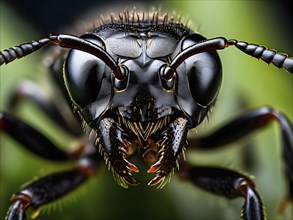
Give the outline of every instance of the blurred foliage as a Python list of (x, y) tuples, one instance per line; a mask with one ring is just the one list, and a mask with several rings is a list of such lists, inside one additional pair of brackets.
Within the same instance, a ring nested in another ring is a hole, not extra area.
[[(50, 214), (41, 214), (40, 219), (115, 219), (119, 218), (136, 219), (237, 219), (240, 214), (242, 199), (227, 201), (226, 199), (203, 192), (189, 184), (181, 182), (174, 176), (170, 184), (160, 191), (142, 184), (138, 187), (131, 187), (126, 190), (118, 186), (113, 180), (110, 173), (103, 167), (100, 171), (99, 175), (83, 188), (78, 195), (71, 196), (51, 208)], [(219, 52), (222, 59), (224, 74), (224, 79), (217, 105), (214, 109), (209, 121), (198, 129), (198, 133), (206, 133), (248, 109), (266, 105), (270, 105), (283, 112), (293, 121), (293, 80), (291, 75), (272, 66), (256, 60), (242, 53), (235, 48), (229, 48)], [(293, 54), (292, 48), (288, 51), (290, 43), (281, 31), (286, 28), (286, 24), (280, 24), (274, 13), (274, 9), (266, 5), (266, 1), (162, 1), (150, 5), (169, 11), (175, 11), (183, 14), (183, 19), (189, 20), (188, 24), (195, 30), (209, 38), (220, 36), (242, 40), (254, 43), (259, 43), (278, 50)], [(285, 184), (283, 178), (279, 145), (280, 138), (277, 125), (273, 125), (249, 139), (256, 145), (252, 151), (257, 159), (257, 168), (250, 172), (254, 177), (260, 193), (265, 203), (268, 217), (275, 219), (289, 219), (289, 213), (282, 215), (277, 214), (277, 206), (285, 193)], [(53, 164), (38, 158), (28, 153), (12, 140), (0, 132), (0, 219), (4, 218), (12, 194), (23, 184), (37, 176), (68, 168), (72, 164)], [(36, 80), (48, 89), (46, 71), (42, 67), (43, 50), (6, 66), (1, 67), (0, 82), (0, 110), (7, 110), (5, 104), (10, 93), (21, 80), (28, 78)], [(16, 14), (13, 9), (1, 2), (0, 48), (3, 49), (27, 41), (43, 37), (43, 33), (38, 33), (32, 26)], [(223, 166), (247, 171), (241, 163), (241, 154), (243, 150), (240, 146), (232, 145), (222, 151), (202, 152), (188, 154), (188, 160), (195, 164), (207, 164)], [(33, 106), (25, 102), (16, 114), (33, 125), (58, 143), (68, 143), (68, 137), (59, 130), (57, 126), (50, 122)], [(238, 105), (245, 101), (245, 106)]]

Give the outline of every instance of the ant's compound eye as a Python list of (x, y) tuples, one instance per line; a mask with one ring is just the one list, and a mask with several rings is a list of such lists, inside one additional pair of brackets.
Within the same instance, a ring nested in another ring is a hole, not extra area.
[[(194, 55), (190, 57), (185, 60), (186, 70), (190, 91), (192, 95), (194, 100), (199, 104), (203, 106), (207, 106), (213, 103), (217, 96), (220, 88), (222, 77), (222, 69), (220, 59), (216, 51), (212, 51), (210, 52), (205, 52)], [(187, 48), (200, 42), (205, 40), (205, 38), (198, 34), (192, 34), (184, 39), (182, 43), (182, 50)]]
[[(70, 96), (73, 102), (80, 107), (84, 107), (89, 104), (95, 101), (100, 91), (101, 87), (102, 80), (105, 72), (105, 63), (98, 58), (88, 53), (73, 49), (69, 53), (66, 60), (65, 65), (65, 71), (64, 76), (67, 89)], [(87, 34), (80, 37), (94, 43), (100, 47), (105, 48), (104, 42), (97, 36), (93, 34)]]

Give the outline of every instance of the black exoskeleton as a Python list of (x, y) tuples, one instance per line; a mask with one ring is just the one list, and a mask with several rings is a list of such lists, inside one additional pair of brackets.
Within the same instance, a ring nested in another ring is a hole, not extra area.
[[(191, 165), (185, 159), (185, 151), (189, 149), (216, 148), (233, 142), (257, 129), (264, 127), (274, 119), (278, 122), (281, 129), (285, 172), (288, 182), (289, 191), (287, 198), (292, 201), (293, 193), (293, 131), (291, 122), (281, 113), (269, 107), (264, 107), (253, 110), (234, 120), (209, 136), (187, 140), (188, 131), (198, 126), (206, 117), (211, 107), (215, 104), (222, 83), (222, 65), (217, 51), (235, 45), (240, 51), (293, 73), (293, 59), (284, 54), (257, 45), (219, 37), (208, 39), (173, 20), (169, 20), (167, 15), (160, 17), (156, 14), (137, 13), (131, 14), (125, 12), (81, 36), (63, 34), (50, 36), (35, 42), (27, 43), (1, 51), (0, 56), (0, 64), (5, 64), (34, 52), (52, 43), (70, 50), (65, 57), (63, 52), (51, 65), (52, 73), (78, 116), (84, 132), (89, 136), (89, 141), (85, 143), (82, 137), (80, 147), (73, 153), (64, 152), (39, 132), (14, 116), (4, 112), (0, 112), (0, 129), (9, 135), (30, 151), (48, 160), (77, 160), (77, 166), (70, 171), (53, 174), (38, 180), (26, 186), (13, 196), (11, 206), (7, 216), (8, 220), (17, 219), (25, 219), (26, 210), (30, 207), (37, 211), (40, 206), (53, 201), (74, 189), (94, 175), (100, 161), (99, 152), (119, 184), (124, 187), (138, 184), (131, 173), (140, 171), (132, 161), (133, 156), (142, 158), (148, 168), (147, 172), (156, 174), (148, 185), (158, 185), (159, 189), (168, 182), (172, 173), (177, 172), (181, 178), (191, 181), (195, 185), (216, 194), (229, 198), (241, 197), (245, 199), (242, 215), (245, 219), (265, 219), (263, 204), (252, 180), (248, 177), (238, 172), (222, 168), (198, 166)], [(70, 133), (76, 136), (82, 135), (78, 129), (65, 125), (64, 120), (53, 103), (35, 92), (26, 95), (36, 102), (51, 118), (59, 122)], [(32, 90), (34, 86), (25, 83), (28, 90)], [(64, 78), (61, 80), (62, 71), (64, 65)]]

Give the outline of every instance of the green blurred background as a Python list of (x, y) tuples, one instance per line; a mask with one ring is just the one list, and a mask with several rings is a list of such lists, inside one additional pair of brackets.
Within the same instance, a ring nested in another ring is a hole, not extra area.
[[(148, 187), (144, 184), (126, 190), (118, 186), (114, 181), (111, 174), (104, 167), (100, 169), (100, 174), (79, 191), (56, 205), (42, 211), (38, 219), (60, 219), (65, 220), (90, 219), (116, 219), (120, 218), (135, 219), (238, 219), (243, 199), (238, 199), (229, 201), (202, 191), (188, 183), (179, 181), (175, 175), (170, 183), (162, 191)], [(292, 35), (292, 1), (169, 1), (144, 1), (147, 9), (157, 8), (182, 14), (192, 28), (209, 38), (220, 36), (261, 44), (293, 55)], [(293, 121), (293, 79), (290, 74), (252, 58), (242, 53), (235, 48), (229, 48), (220, 52), (224, 71), (224, 79), (220, 96), (208, 123), (206, 121), (198, 130), (198, 134), (208, 133), (225, 122), (249, 109), (265, 105), (270, 105), (283, 112)], [(240, 159), (243, 152), (242, 144), (229, 146), (225, 149), (211, 152), (193, 152), (187, 155), (188, 160), (195, 164), (204, 164), (222, 166), (244, 171), (254, 176), (259, 191), (264, 201), (269, 219), (291, 219), (289, 208), (284, 215), (277, 215), (278, 204), (285, 194), (285, 184), (283, 176), (279, 144), (280, 138), (277, 124), (273, 123), (270, 127), (249, 137), (249, 141), (253, 142), (255, 146), (251, 153), (257, 158), (255, 170), (247, 170)], [(89, 8), (101, 7), (104, 2), (95, 1), (62, 1), (62, 3), (33, 1), (0, 1), (0, 50), (23, 42), (38, 39), (52, 33), (60, 33), (81, 14)], [(0, 219), (4, 219), (11, 195), (23, 184), (32, 179), (55, 171), (67, 169), (72, 164), (54, 164), (35, 157), (24, 150), (13, 141), (0, 132)], [(6, 103), (8, 95), (19, 82), (27, 78), (34, 79), (48, 89), (46, 71), (42, 66), (42, 55), (46, 54), (44, 50), (6, 66), (1, 67), (0, 82), (0, 110), (7, 110)], [(39, 129), (58, 143), (66, 144), (70, 139), (33, 106), (25, 102), (16, 114)], [(131, 8), (137, 5), (137, 1), (126, 1), (118, 4)], [(113, 11), (117, 1), (107, 1)], [(243, 99), (246, 104), (245, 108), (239, 104)], [(108, 14), (103, 11), (104, 17)]]

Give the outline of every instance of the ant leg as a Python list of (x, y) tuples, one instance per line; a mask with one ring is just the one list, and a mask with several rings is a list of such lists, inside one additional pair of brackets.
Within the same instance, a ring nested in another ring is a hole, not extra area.
[(75, 159), (79, 157), (82, 153), (85, 147), (81, 143), (80, 149), (77, 149), (76, 152), (70, 153), (63, 151), (46, 137), (38, 131), (24, 122), (12, 115), (4, 112), (0, 112), (0, 129), (23, 146), (25, 148), (36, 155), (49, 160), (58, 161), (63, 161), (71, 159)]
[(96, 174), (97, 165), (97, 161), (93, 160), (89, 158), (84, 158), (79, 161), (80, 162), (77, 167), (71, 170), (55, 173), (41, 178), (36, 181), (31, 183), (20, 190), (12, 196), (11, 200), (11, 204), (7, 214), (7, 220), (26, 220), (26, 212), (28, 208), (32, 208), (33, 210), (31, 218), (36, 218), (40, 211), (40, 207), (49, 203), (53, 202), (71, 192), (76, 189), (80, 186), (87, 180)]
[(291, 123), (286, 116), (279, 112), (271, 108), (267, 107), (262, 107), (251, 111), (235, 119), (210, 135), (197, 139), (189, 139), (189, 148), (198, 149), (215, 149), (223, 146), (233, 142), (253, 132), (254, 131), (267, 126), (270, 121), (276, 120), (281, 128), (282, 155), (284, 160), (285, 175), (288, 180), (288, 186), (289, 190), (288, 195), (282, 203), (281, 202), (280, 212), (283, 212), (286, 202), (293, 202), (293, 127)]
[(31, 152), (45, 159), (53, 161), (58, 161), (75, 160), (79, 158), (77, 167), (72, 170), (53, 174), (42, 178), (28, 185), (18, 192), (12, 197), (12, 203), (7, 214), (7, 219), (10, 220), (18, 219), (19, 220), (26, 219), (25, 214), (28, 207), (32, 207), (34, 210), (33, 214), (35, 218), (38, 213), (38, 208), (43, 205), (52, 202), (69, 193), (74, 189), (78, 187), (90, 177), (95, 174), (97, 163), (103, 159), (94, 153), (89, 155), (86, 157), (85, 152), (88, 147), (92, 147), (92, 143), (85, 144), (81, 144), (80, 148), (71, 153), (60, 150), (61, 149), (39, 132), (14, 116), (0, 111), (0, 129), (22, 145), (25, 148)]
[[(240, 154), (241, 156), (240, 161), (244, 169), (245, 170), (249, 171), (253, 171), (257, 170), (258, 166), (258, 156), (259, 156), (256, 148), (256, 144), (254, 140), (252, 139), (246, 139), (244, 143), (241, 143), (241, 147)], [(237, 109), (238, 111), (242, 109), (248, 109), (248, 101), (244, 94), (241, 94), (241, 93), (234, 98), (236, 103), (235, 111)]]
[(242, 197), (245, 199), (242, 209), (241, 215), (241, 219), (252, 220), (260, 220), (265, 219), (265, 213), (263, 204), (261, 199), (258, 193), (255, 188), (255, 183), (247, 177), (235, 171), (230, 170), (221, 168), (200, 166), (200, 167), (185, 163), (180, 166), (179, 176), (183, 179), (190, 181), (195, 185), (209, 192), (231, 199)]
[(26, 99), (32, 102), (38, 107), (51, 119), (59, 126), (67, 132), (75, 136), (81, 135), (82, 131), (81, 126), (74, 117), (70, 117), (72, 114), (69, 108), (64, 108), (63, 104), (61, 109), (58, 104), (58, 100), (51, 98), (47, 92), (34, 82), (30, 81), (22, 81), (19, 85), (11, 95), (8, 101), (8, 110), (12, 110), (16, 109), (20, 102)]

